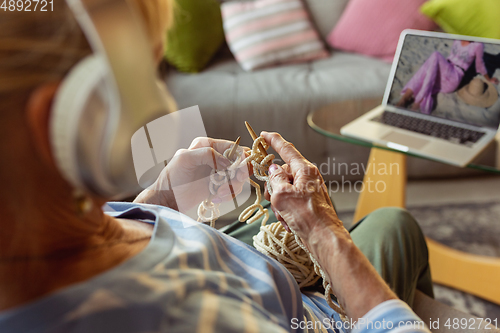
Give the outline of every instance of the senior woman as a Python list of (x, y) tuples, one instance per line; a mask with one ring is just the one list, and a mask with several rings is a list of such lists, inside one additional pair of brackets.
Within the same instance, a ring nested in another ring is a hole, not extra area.
[[(164, 179), (180, 177), (196, 179), (199, 170), (207, 170), (213, 155), (222, 164), (228, 164), (220, 154), (232, 144), (228, 141), (209, 139), (196, 140), (181, 158), (174, 158), (162, 172), (154, 187), (140, 194), (134, 203), (105, 203), (109, 198), (85, 194), (93, 204), (83, 210), (73, 187), (61, 174), (54, 159), (48, 132), (52, 103), (60, 82), (72, 66), (89, 53), (90, 49), (65, 4), (61, 2), (54, 5), (54, 11), (41, 13), (0, 13), (0, 24), (0, 179), (0, 332), (239, 332), (334, 331), (334, 327), (349, 327), (329, 308), (319, 292), (300, 290), (285, 268), (234, 238), (195, 221), (187, 222), (176, 210), (179, 204), (169, 191), (157, 191)], [(383, 325), (381, 331), (409, 329), (403, 323), (420, 320), (399, 297), (411, 304), (416, 287), (432, 296), (424, 239), (416, 223), (406, 212), (399, 210), (383, 210), (370, 215), (350, 235), (344, 228), (329, 200), (319, 171), (278, 134), (262, 132), (262, 136), (286, 162), (284, 166), (271, 165), (270, 182), (274, 191), (270, 199), (279, 219), (298, 234), (325, 270), (339, 301), (351, 319), (372, 322), (372, 326), (355, 326), (360, 331)], [(164, 15), (158, 10), (144, 10), (147, 22), (163, 22), (156, 15)], [(154, 51), (158, 47), (151, 29), (150, 35)], [(220, 192), (219, 201), (228, 199)]]

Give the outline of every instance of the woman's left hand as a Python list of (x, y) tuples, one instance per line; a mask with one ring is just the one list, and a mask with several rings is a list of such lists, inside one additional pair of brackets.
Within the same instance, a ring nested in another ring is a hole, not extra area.
[[(234, 142), (208, 138), (197, 138), (191, 144), (189, 148), (177, 151), (173, 158), (163, 170), (154, 184), (140, 194), (133, 202), (162, 205), (175, 209), (183, 213), (202, 202), (210, 196), (210, 175), (213, 169), (220, 171), (228, 168), (233, 163), (223, 156), (224, 151), (233, 146)], [(219, 187), (216, 194), (212, 196), (212, 202), (217, 203), (232, 200), (233, 195), (239, 194), (242, 190), (243, 184), (250, 174), (246, 165), (237, 169), (236, 175), (231, 182), (231, 189), (228, 183)], [(250, 149), (246, 147), (238, 147), (236, 154), (243, 154)]]

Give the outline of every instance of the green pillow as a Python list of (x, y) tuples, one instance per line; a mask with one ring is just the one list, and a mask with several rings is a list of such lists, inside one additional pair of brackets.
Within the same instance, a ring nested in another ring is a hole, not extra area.
[(421, 8), (422, 13), (434, 20), (443, 30), (449, 33), (500, 39), (500, 25), (499, 21), (500, 11), (500, 0), (430, 0), (424, 4)]
[(166, 60), (181, 71), (195, 73), (203, 70), (208, 63), (213, 57), (224, 41), (224, 34), (219, 1), (214, 0), (174, 0), (174, 20), (173, 25), (168, 32), (165, 53)]

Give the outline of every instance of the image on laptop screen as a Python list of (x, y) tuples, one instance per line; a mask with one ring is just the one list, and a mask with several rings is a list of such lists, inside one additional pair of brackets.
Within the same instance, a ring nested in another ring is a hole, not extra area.
[(404, 41), (387, 104), (407, 110), (478, 126), (482, 126), (497, 129), (500, 123), (500, 106), (499, 91), (500, 69), (500, 44), (474, 42), (408, 34)]

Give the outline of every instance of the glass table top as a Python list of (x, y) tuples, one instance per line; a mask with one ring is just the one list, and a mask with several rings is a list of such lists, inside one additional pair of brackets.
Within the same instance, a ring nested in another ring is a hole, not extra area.
[[(353, 100), (330, 104), (310, 113), (307, 117), (308, 125), (317, 132), (330, 138), (348, 143), (371, 148), (377, 148), (407, 154), (405, 155), (431, 160), (433, 159), (406, 152), (392, 149), (386, 146), (381, 146), (365, 141), (345, 136), (340, 133), (341, 127), (356, 119), (365, 113), (380, 105), (382, 98), (374, 98), (362, 100)], [(500, 166), (497, 165), (497, 157), (491, 155), (496, 155), (497, 151), (496, 146), (498, 142), (493, 142), (490, 144), (496, 147), (488, 146), (481, 154), (468, 165), (467, 168), (480, 170), (492, 173), (500, 174)], [(349, 112), (338, 112), (339, 109), (345, 109)], [(436, 162), (444, 163), (441, 160)]]

